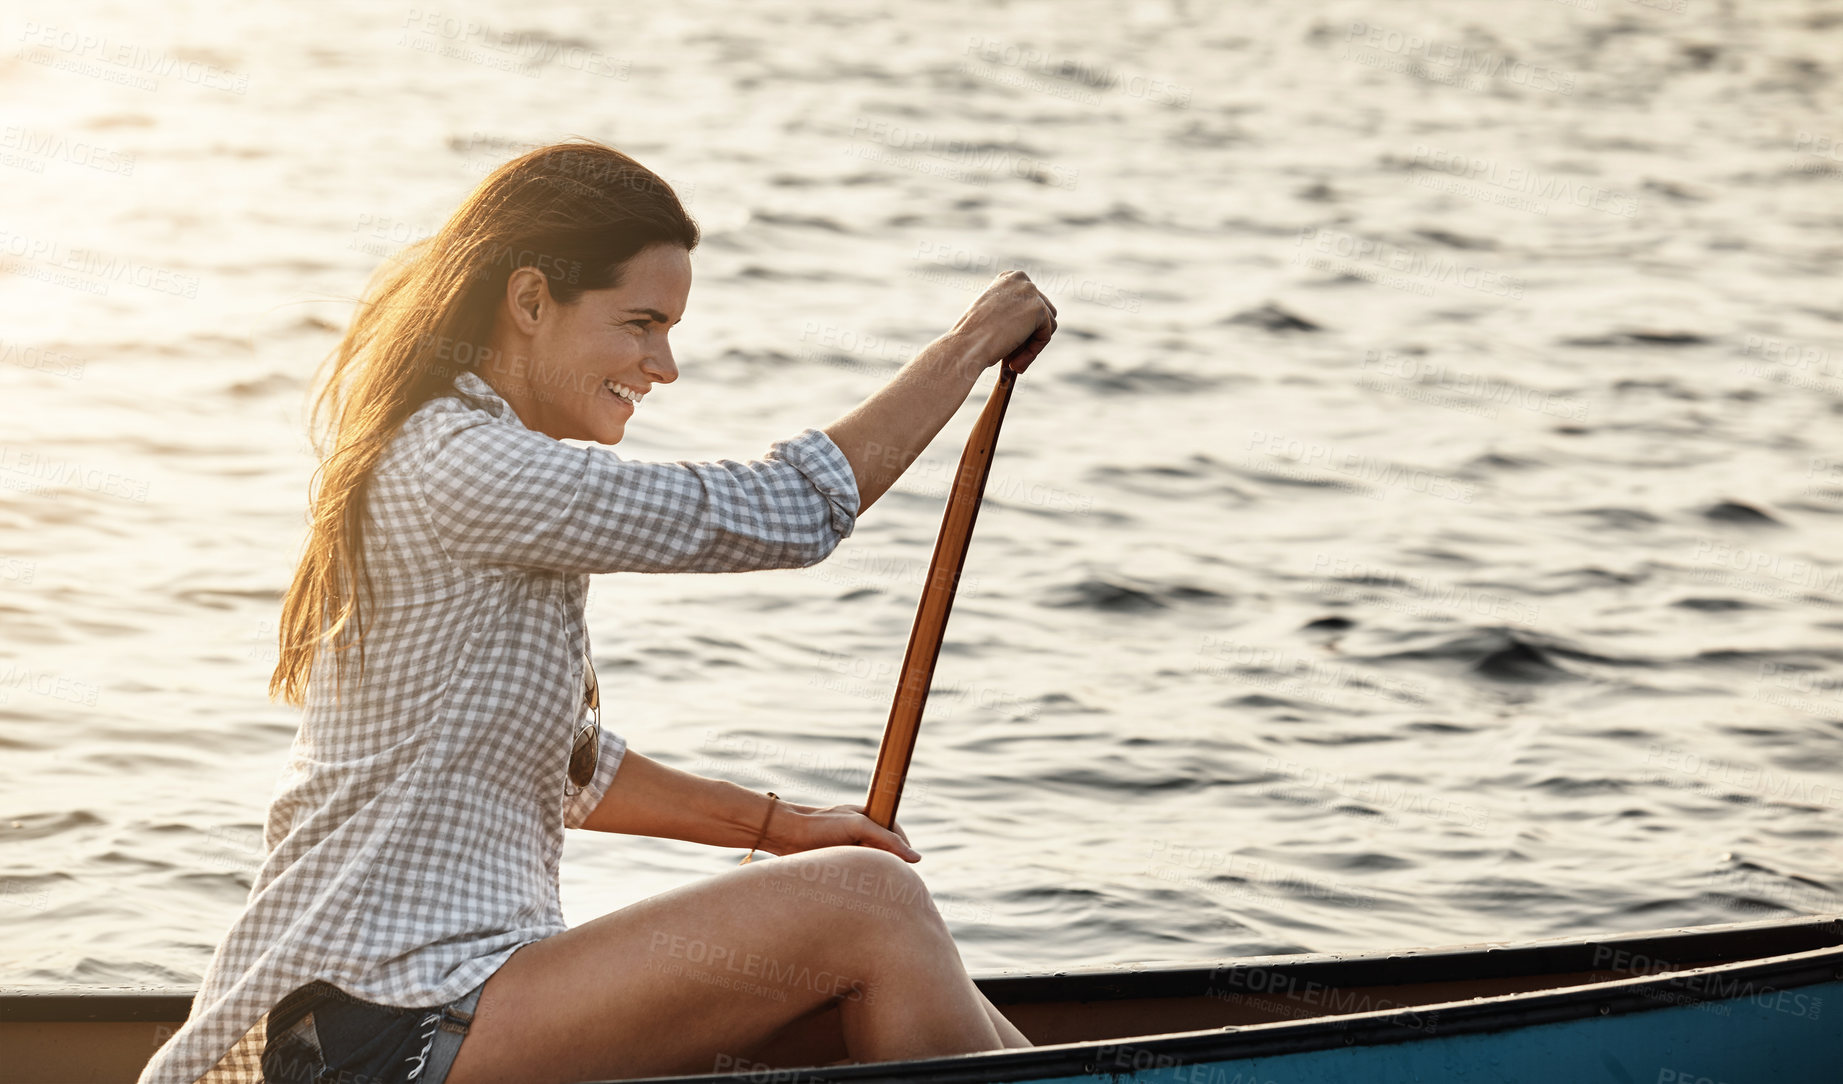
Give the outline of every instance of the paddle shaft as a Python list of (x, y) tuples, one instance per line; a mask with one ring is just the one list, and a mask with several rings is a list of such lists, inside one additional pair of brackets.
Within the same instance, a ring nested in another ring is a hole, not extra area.
[(866, 805), (866, 816), (887, 829), (893, 824), (960, 575), (992, 461), (995, 444), (1017, 374), (1002, 362), (998, 379), (970, 435), (957, 469), (911, 634)]

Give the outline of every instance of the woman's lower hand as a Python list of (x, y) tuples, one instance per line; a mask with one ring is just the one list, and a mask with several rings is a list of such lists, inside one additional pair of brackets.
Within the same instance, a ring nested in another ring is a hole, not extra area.
[(830, 846), (863, 845), (888, 851), (910, 862), (918, 862), (922, 856), (911, 847), (899, 823), (889, 831), (867, 818), (864, 805), (840, 805), (823, 808), (780, 802), (774, 810), (762, 848), (772, 854), (783, 855)]

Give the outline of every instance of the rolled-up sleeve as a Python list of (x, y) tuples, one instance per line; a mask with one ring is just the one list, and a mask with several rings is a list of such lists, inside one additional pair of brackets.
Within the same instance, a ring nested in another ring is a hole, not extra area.
[(822, 429), (812, 428), (774, 444), (759, 461), (630, 462), (604, 449), (576, 447), (524, 428), (482, 422), (442, 434), (427, 448), (421, 469), (424, 499), (436, 535), (450, 558), (461, 563), (576, 573), (641, 572), (720, 572), (809, 566), (822, 560), (852, 531), (859, 505), (855, 477), (845, 456)]
[(576, 793), (567, 798), (564, 807), (564, 828), (579, 829), (601, 801), (614, 778), (626, 750), (625, 740), (599, 723), (599, 757), (595, 773), (589, 783)]

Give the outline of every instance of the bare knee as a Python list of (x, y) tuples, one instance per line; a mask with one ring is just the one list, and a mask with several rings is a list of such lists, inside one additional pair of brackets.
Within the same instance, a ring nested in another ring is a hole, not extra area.
[(910, 864), (888, 852), (869, 847), (841, 846), (816, 849), (778, 859), (771, 865), (789, 887), (819, 915), (852, 925), (866, 924), (885, 929), (893, 922), (902, 926), (945, 929), (923, 881)]

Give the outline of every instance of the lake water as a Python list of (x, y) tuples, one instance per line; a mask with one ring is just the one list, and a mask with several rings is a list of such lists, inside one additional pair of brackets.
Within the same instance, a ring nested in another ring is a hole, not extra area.
[[(650, 396), (619, 452), (631, 458), (743, 458), (844, 412), (953, 321), (997, 270), (1025, 268), (1060, 305), (1061, 333), (1014, 394), (901, 815), (972, 968), (1035, 968), (1533, 938), (1843, 911), (1843, 564), (1843, 299), (1843, 22), (1822, 3), (1099, 3), (655, 6), (24, 3), (0, 24), (0, 736), (0, 939), (9, 984), (193, 984), (248, 891), (265, 807), (298, 715), (265, 699), (280, 598), (305, 533), (305, 383), (373, 268), (440, 221), (491, 167), (531, 145), (584, 134), (628, 150), (676, 184), (707, 232), (677, 350), (682, 378)], [(958, 452), (991, 380), (829, 561), (810, 569), (728, 576), (599, 576), (588, 601), (608, 720), (649, 757), (809, 802), (861, 801)], [(573, 832), (564, 862), (565, 911), (577, 922), (727, 867), (738, 855), (675, 843)]]

